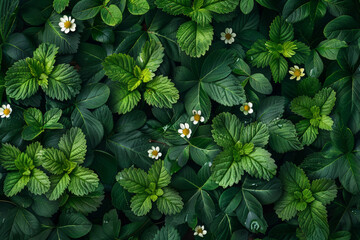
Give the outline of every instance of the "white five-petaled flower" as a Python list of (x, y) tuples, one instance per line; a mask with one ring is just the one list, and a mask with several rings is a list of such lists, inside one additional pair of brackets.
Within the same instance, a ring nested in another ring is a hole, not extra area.
[(293, 66), (295, 67), (290, 67), (289, 73), (293, 76), (290, 77), (290, 79), (295, 79), (295, 77), (297, 81), (301, 80), (302, 79), (300, 78), (305, 76), (304, 69), (305, 68), (300, 68), (296, 65)]
[(12, 113), (12, 109), (10, 105), (8, 104), (6, 105), (2, 105), (2, 107), (0, 109), (0, 114), (1, 118), (9, 118), (11, 113)]
[(152, 146), (152, 148), (148, 150), (149, 157), (157, 160), (158, 158), (162, 156), (162, 153), (160, 152), (160, 148), (157, 146), (158, 147)]
[(223, 31), (221, 34), (221, 41), (222, 39), (225, 43), (226, 44), (231, 44), (235, 41), (236, 33), (234, 33), (232, 32), (232, 28), (226, 28), (224, 33)]
[(191, 130), (188, 123), (182, 124), (184, 123), (180, 123), (180, 129), (178, 129), (178, 133), (182, 134), (180, 136), (184, 138), (186, 136), (188, 138), (190, 138), (192, 130), (191, 132)]
[(196, 226), (194, 234), (195, 236), (198, 235), (200, 237), (202, 237), (207, 234), (207, 232), (204, 227), (204, 225), (200, 226), (199, 224), (198, 226)]
[(250, 102), (246, 103), (244, 103), (243, 106), (240, 107), (240, 109), (243, 113), (245, 115), (252, 114), (253, 112), (253, 108), (252, 110), (253, 104)]
[(65, 15), (61, 18), (60, 19), (59, 26), (61, 27), (61, 31), (64, 32), (65, 32), (65, 34), (69, 33), (70, 31), (74, 32), (76, 29), (75, 19), (72, 19), (71, 16), (67, 16)]
[(194, 110), (192, 112), (193, 116), (189, 119), (192, 121), (194, 125), (198, 124), (198, 122), (204, 122), (204, 120), (205, 120), (203, 116), (201, 116), (201, 110), (198, 111)]

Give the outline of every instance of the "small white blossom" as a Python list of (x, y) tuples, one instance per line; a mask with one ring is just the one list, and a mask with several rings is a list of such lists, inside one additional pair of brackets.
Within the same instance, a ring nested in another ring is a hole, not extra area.
[(152, 148), (148, 150), (148, 156), (153, 159), (157, 159), (162, 156), (162, 153), (160, 152), (160, 148), (157, 146), (158, 147), (152, 146)]
[(178, 129), (178, 133), (182, 134), (180, 136), (184, 138), (186, 136), (188, 138), (190, 138), (192, 130), (191, 132), (191, 130), (188, 123), (182, 124), (184, 123), (180, 123), (180, 129)]
[(305, 68), (299, 68), (296, 64), (295, 66), (290, 68), (289, 72), (292, 76), (291, 75), (290, 79), (295, 79), (296, 77), (296, 81), (298, 81), (302, 79), (300, 78), (305, 76), (304, 69)]
[(12, 109), (10, 105), (8, 104), (6, 105), (2, 105), (2, 107), (0, 109), (0, 114), (1, 118), (9, 118), (11, 113), (12, 113)]
[(252, 114), (253, 112), (253, 108), (252, 110), (253, 104), (250, 102), (246, 103), (244, 103), (243, 106), (240, 107), (240, 109), (243, 113), (245, 115)]
[(222, 39), (225, 43), (226, 44), (231, 44), (235, 41), (236, 33), (234, 33), (232, 32), (232, 28), (226, 28), (224, 33), (223, 31), (221, 34), (221, 41)]
[(71, 16), (67, 16), (65, 15), (61, 18), (60, 19), (59, 26), (61, 27), (61, 31), (64, 32), (65, 32), (65, 34), (69, 33), (70, 31), (74, 32), (76, 29), (75, 19), (72, 19)]
[(189, 119), (192, 121), (194, 125), (198, 124), (198, 122), (204, 122), (204, 120), (205, 120), (203, 116), (201, 116), (201, 110), (198, 111), (194, 110), (192, 112), (193, 116)]
[(207, 232), (204, 227), (204, 225), (200, 226), (199, 224), (195, 229), (194, 235), (196, 236), (197, 235), (200, 237), (202, 237), (207, 234)]

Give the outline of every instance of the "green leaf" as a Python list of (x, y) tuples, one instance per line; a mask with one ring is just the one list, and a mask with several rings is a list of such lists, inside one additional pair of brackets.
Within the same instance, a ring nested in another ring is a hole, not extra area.
[(6, 93), (9, 97), (13, 98), (16, 100), (22, 100), (27, 98), (35, 94), (38, 90), (39, 86), (36, 78), (33, 77), (29, 68), (25, 60), (20, 60), (10, 67), (6, 73), (5, 81)]
[(186, 15), (191, 12), (192, 8), (191, 10), (192, 5), (191, 4), (191, 0), (155, 0), (155, 2), (158, 8), (160, 8), (165, 12), (172, 15), (178, 15), (182, 14)]
[[(105, 5), (101, 10), (100, 12), (102, 20), (104, 21), (104, 23), (110, 26), (115, 26), (121, 23), (122, 19), (122, 13), (118, 6), (114, 4), (112, 4), (107, 7)], [(129, 8), (129, 3), (128, 6)], [(131, 3), (131, 0), (130, 1)]]
[[(120, 184), (123, 187), (131, 193), (137, 193), (139, 194), (144, 193), (149, 184), (149, 180), (147, 174), (141, 169), (139, 169), (131, 167), (132, 168), (124, 169), (123, 171), (119, 172), (117, 176), (116, 177), (117, 180)], [(164, 162), (158, 161), (162, 164)], [(164, 183), (168, 181), (165, 180), (164, 178), (165, 182)], [(161, 168), (162, 169), (166, 171), (165, 169)]]
[(42, 126), (43, 128), (44, 122), (42, 112), (38, 109), (34, 108), (30, 108), (24, 111), (24, 119), (27, 125), (30, 125), (41, 128)]
[(239, 0), (204, 0), (203, 6), (202, 7), (213, 12), (220, 14), (225, 14), (234, 11), (237, 6), (239, 2)]
[(150, 7), (147, 1), (145, 0), (129, 0), (127, 3), (127, 7), (129, 12), (133, 15), (143, 15), (149, 11)]
[(309, 120), (301, 120), (300, 122), (296, 124), (296, 128), (299, 138), (299, 139), (303, 145), (309, 145), (313, 143), (316, 139), (318, 134), (318, 129), (315, 127), (311, 125)]
[(132, 91), (134, 92), (129, 91), (119, 83), (110, 82), (109, 85), (110, 90), (109, 105), (110, 109), (111, 108), (112, 112), (115, 112), (119, 114), (124, 114), (134, 109), (135, 107), (139, 102), (141, 98), (141, 94), (138, 90)]
[(72, 172), (70, 176), (70, 183), (68, 187), (69, 191), (74, 194), (78, 196), (82, 196), (92, 192), (96, 189), (99, 183), (99, 179), (96, 173), (95, 174), (92, 170), (79, 166), (72, 171)]
[(245, 127), (241, 132), (240, 138), (240, 142), (244, 144), (246, 143), (250, 143), (254, 144), (255, 147), (264, 147), (268, 142), (269, 137), (269, 133), (266, 125), (260, 122), (258, 123), (252, 123), (246, 126)]
[(44, 194), (40, 196), (34, 196), (33, 199), (34, 200), (31, 206), (31, 209), (38, 215), (42, 217), (50, 217), (54, 214), (59, 210), (59, 202), (57, 201), (49, 201)]
[(155, 162), (154, 163), (149, 170), (148, 174), (148, 178), (150, 182), (152, 182), (156, 183), (156, 187), (158, 188), (162, 188), (168, 186), (170, 183), (171, 177), (167, 170), (166, 170), (164, 165), (164, 161), (159, 160)]
[(269, 144), (272, 149), (279, 153), (284, 153), (290, 151), (298, 151), (303, 149), (303, 147), (300, 141), (298, 140), (296, 131), (295, 127), (290, 120), (280, 119), (272, 122), (268, 125), (269, 134), (270, 134), (269, 140)]
[(231, 186), (239, 182), (241, 178), (241, 177), (244, 173), (244, 171), (241, 163), (234, 160), (233, 156), (233, 152), (231, 149), (227, 149), (222, 152), (218, 154), (215, 158), (213, 162), (212, 169), (212, 177), (214, 181), (224, 188)]
[(241, 0), (240, 3), (240, 9), (244, 14), (248, 14), (253, 10), (254, 4), (254, 0)]
[(288, 69), (288, 64), (286, 60), (283, 57), (279, 56), (274, 56), (274, 54), (271, 58), (269, 63), (273, 78), (276, 83), (279, 82), (281, 82), (285, 77), (287, 73)]
[(171, 188), (165, 187), (163, 190), (164, 194), (158, 198), (157, 203), (158, 210), (162, 213), (166, 215), (172, 215), (178, 213), (182, 210), (184, 204), (178, 192), (177, 192)]
[(137, 65), (142, 69), (146, 69), (146, 68), (154, 72), (158, 69), (163, 61), (164, 53), (164, 49), (161, 44), (162, 43), (152, 40), (145, 42), (144, 46), (142, 48), (139, 56), (138, 57), (136, 61)]
[(311, 119), (313, 117), (313, 113), (311, 112), (310, 108), (315, 105), (314, 100), (307, 96), (299, 96), (291, 101), (291, 105), (290, 107), (293, 112), (305, 118)]
[(256, 91), (262, 94), (271, 94), (273, 89), (271, 84), (270, 82), (263, 74), (259, 73), (255, 73), (249, 77), (249, 82), (252, 88)]
[(74, 17), (75, 18), (79, 20), (85, 20), (89, 19), (94, 18), (103, 7), (103, 5), (97, 0), (82, 0), (78, 2), (77, 2), (73, 8), (72, 10), (72, 14)]
[(76, 103), (79, 107), (83, 107), (89, 109), (94, 109), (99, 107), (106, 103), (108, 99), (110, 94), (110, 90), (108, 86), (104, 84), (100, 83), (96, 83), (94, 84), (85, 86), (77, 97), (76, 99), (77, 103)]
[(270, 35), (270, 40), (276, 43), (283, 43), (287, 41), (291, 41), (294, 37), (294, 31), (292, 25), (284, 20), (282, 17), (278, 16), (277, 16), (271, 24), (270, 26), (269, 37)]
[(57, 122), (60, 120), (62, 114), (62, 110), (57, 108), (52, 108), (54, 109), (51, 109), (44, 114), (44, 129), (62, 129), (63, 127), (63, 125)]
[(38, 153), (43, 149), (42, 145), (38, 142), (34, 142), (30, 144), (27, 147), (25, 152), (28, 156), (28, 157), (32, 159), (35, 166), (37, 167), (41, 165), (40, 161), (38, 157)]
[(121, 53), (117, 54), (113, 54), (105, 58), (103, 65), (105, 72), (105, 73), (111, 80), (126, 83), (131, 80), (131, 79), (136, 78), (133, 71), (135, 67), (135, 61), (131, 56), (124, 54)]
[(300, 228), (306, 238), (306, 239), (310, 240), (327, 239), (329, 234), (329, 227), (327, 221), (327, 212), (325, 207), (318, 201), (313, 201), (305, 210), (299, 213), (298, 219)]
[(206, 9), (202, 8), (198, 9), (195, 9), (188, 14), (189, 18), (190, 16), (192, 20), (199, 24), (203, 25), (210, 24), (212, 20), (212, 16), (210, 11)]
[(108, 212), (109, 213), (104, 214), (103, 221), (103, 228), (105, 233), (109, 236), (116, 238), (118, 237), (120, 232), (121, 226), (121, 221), (118, 217), (118, 215), (115, 209), (113, 209)]
[(285, 3), (283, 11), (283, 16), (288, 22), (293, 23), (301, 21), (307, 18), (310, 14), (310, 2), (302, 1), (296, 1), (290, 0)]
[(19, 149), (12, 145), (7, 143), (4, 143), (0, 149), (0, 162), (2, 166), (3, 167), (7, 170), (9, 171), (13, 170), (17, 170), (16, 166), (15, 165), (15, 161), (17, 158), (21, 153)]
[(86, 150), (87, 148), (86, 143), (85, 136), (81, 130), (82, 129), (76, 128), (72, 128), (65, 133), (61, 138), (58, 145), (59, 149), (62, 150), (68, 160), (79, 164), (82, 164), (85, 159)]
[(38, 155), (43, 167), (48, 171), (53, 174), (61, 174), (65, 171), (71, 170), (69, 169), (71, 168), (67, 169), (66, 158), (66, 157), (63, 152), (57, 149), (52, 148), (48, 148), (40, 151)]
[(200, 84), (198, 84), (192, 88), (186, 93), (184, 101), (186, 110), (189, 115), (192, 114), (193, 109), (194, 110), (201, 110), (206, 122), (210, 118), (211, 110), (211, 103), (210, 99), (206, 93), (202, 88)]
[(332, 130), (332, 126), (334, 122), (333, 121), (331, 117), (323, 115), (321, 118), (319, 126), (319, 128), (325, 130), (330, 131)]
[(235, 76), (231, 75), (229, 75), (229, 76), (222, 80), (208, 83), (203, 81), (202, 86), (203, 88), (210, 98), (221, 104), (225, 106), (230, 106), (239, 105), (245, 102), (246, 98), (244, 89), (240, 82)]
[(360, 159), (358, 155), (358, 153), (355, 157), (353, 154), (347, 154), (343, 160), (343, 165), (339, 166), (339, 167), (343, 167), (343, 168), (339, 176), (339, 179), (342, 186), (348, 191), (354, 194), (358, 193), (360, 190)]
[(345, 126), (341, 126), (338, 124), (336, 124), (333, 130), (330, 134), (332, 143), (334, 144), (337, 149), (338, 149), (343, 153), (351, 153), (354, 147), (354, 137), (351, 130)]
[(242, 200), (242, 194), (241, 189), (240, 189), (236, 187), (232, 187), (225, 190), (221, 195), (219, 199), (219, 206), (222, 211), (227, 214), (230, 214), (235, 211), (238, 207)]
[(161, 75), (156, 77), (153, 80), (146, 84), (146, 89), (144, 94), (144, 98), (146, 102), (150, 105), (161, 108), (165, 107), (170, 108), (172, 107), (172, 104), (175, 104), (179, 98), (179, 94), (177, 88), (176, 90), (175, 84), (171, 82), (168, 78)]
[(146, 193), (141, 193), (134, 195), (131, 199), (131, 209), (134, 213), (135, 215), (140, 216), (146, 215), (151, 209), (152, 207), (152, 203), (150, 197), (151, 196)]
[(310, 189), (310, 183), (306, 175), (302, 169), (298, 167), (294, 164), (289, 162), (286, 162), (285, 164), (281, 166), (280, 171), (280, 180), (282, 181), (284, 190), (289, 193), (293, 193), (296, 191), (301, 192), (305, 189)]
[(335, 180), (325, 179), (317, 179), (313, 181), (312, 182), (311, 187), (311, 191), (313, 196), (316, 200), (320, 202), (324, 205), (328, 204), (334, 200), (337, 194), (337, 187), (334, 181)]
[(270, 181), (266, 181), (254, 178), (248, 177), (246, 177), (243, 182), (242, 187), (242, 191), (246, 191), (250, 193), (262, 204), (267, 205), (267, 204), (271, 204), (277, 201), (281, 195), (282, 189), (282, 185), (280, 180), (276, 178), (272, 178)]
[(154, 236), (153, 240), (165, 240), (169, 239), (174, 240), (180, 240), (181, 238), (178, 232), (174, 227), (166, 225), (156, 232), (155, 236)]
[(79, 75), (73, 67), (68, 64), (58, 64), (49, 76), (48, 80), (48, 84), (47, 88), (41, 87), (44, 91), (49, 97), (54, 98), (61, 101), (70, 99), (79, 93), (81, 86), (81, 80)]
[(327, 23), (327, 24), (324, 29), (324, 36), (329, 39), (338, 39), (338, 40), (350, 42), (355, 40), (359, 38), (360, 36), (360, 26), (358, 22), (353, 17), (346, 15), (341, 15), (343, 16), (339, 16), (331, 21)]
[(53, 5), (54, 10), (58, 13), (60, 13), (69, 5), (69, 1), (71, 0), (54, 0)]
[(68, 186), (70, 182), (70, 178), (68, 174), (66, 173), (62, 174), (64, 175), (54, 175), (50, 176), (50, 181), (51, 183), (49, 191), (47, 194), (49, 200), (56, 200), (63, 194), (65, 190)]
[(297, 212), (296, 207), (297, 202), (293, 195), (294, 194), (283, 194), (279, 200), (275, 203), (274, 209), (279, 218), (280, 218), (284, 221), (285, 221), (289, 220), (296, 216)]
[(180, 47), (185, 53), (191, 57), (200, 57), (206, 53), (210, 46), (213, 39), (213, 27), (209, 24), (203, 26), (192, 21), (187, 22), (182, 24), (179, 28), (176, 35), (178, 43)]
[(232, 69), (230, 65), (234, 63), (234, 55), (230, 51), (224, 50), (215, 50), (208, 55), (204, 61), (201, 67), (200, 76), (200, 81), (204, 82), (209, 83), (228, 77), (229, 75), (232, 71)]
[(276, 173), (276, 169), (277, 167), (275, 163), (274, 159), (271, 158), (271, 154), (266, 150), (261, 148), (256, 147), (252, 153), (241, 158), (241, 164), (242, 168), (252, 176), (259, 178), (265, 179), (266, 180), (270, 180)]
[(4, 184), (4, 194), (8, 197), (14, 196), (15, 195), (21, 191), (27, 185), (30, 180), (30, 176), (24, 175), (23, 175), (19, 172), (10, 172), (12, 173), (8, 173), (5, 179)]
[(232, 71), (237, 74), (239, 75), (243, 75), (247, 76), (251, 75), (251, 70), (247, 63), (242, 59), (240, 58), (238, 59), (237, 59), (233, 67), (235, 68)]
[(266, 67), (270, 62), (273, 57), (272, 53), (269, 52), (265, 45), (267, 41), (266, 39), (260, 39), (256, 41), (247, 52), (247, 56), (250, 60), (252, 64), (253, 65), (257, 67)]
[(281, 96), (271, 96), (261, 100), (261, 102), (257, 111), (257, 120), (262, 122), (263, 123), (268, 124), (277, 119), (281, 118), (284, 112), (285, 102), (285, 98)]
[(319, 43), (319, 44), (316, 49), (322, 57), (324, 57), (330, 60), (336, 60), (337, 58), (338, 53), (341, 48), (347, 47), (347, 45), (345, 41), (343, 41), (336, 39), (331, 39), (329, 40), (325, 40)]
[(55, 58), (59, 48), (54, 45), (55, 44), (41, 43), (38, 48), (34, 51), (33, 55), (33, 59), (37, 60), (38, 61), (44, 66), (46, 75), (50, 75), (54, 67), (55, 62)]
[(60, 215), (59, 220), (59, 224), (57, 228), (66, 234), (68, 237), (73, 238), (80, 238), (84, 236), (90, 232), (92, 225), (90, 221), (80, 213), (64, 213), (64, 212)]
[(49, 190), (50, 186), (50, 181), (47, 175), (42, 171), (36, 168), (34, 168), (32, 172), (28, 186), (29, 191), (36, 195), (40, 195), (45, 193)]
[(320, 107), (320, 114), (325, 115), (329, 115), (331, 112), (335, 104), (336, 99), (336, 95), (335, 91), (330, 88), (324, 88), (321, 90), (315, 95), (314, 100), (315, 104), (319, 107)]
[(307, 75), (314, 78), (318, 78), (321, 74), (323, 71), (323, 67), (324, 69), (323, 63), (318, 53), (314, 50), (312, 50), (310, 54), (306, 60), (305, 65), (305, 70)]
[(244, 127), (244, 126), (235, 115), (228, 113), (221, 113), (213, 119), (212, 129), (212, 135), (216, 143), (220, 146), (225, 148), (230, 147), (232, 147), (239, 141), (240, 137), (240, 133)]

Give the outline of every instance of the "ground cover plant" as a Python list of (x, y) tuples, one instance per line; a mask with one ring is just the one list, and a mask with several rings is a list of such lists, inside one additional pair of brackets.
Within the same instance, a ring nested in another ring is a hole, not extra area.
[(184, 239), (249, 240), (360, 240), (360, 0), (0, 0), (0, 240), (86, 239), (97, 240), (177, 240)]

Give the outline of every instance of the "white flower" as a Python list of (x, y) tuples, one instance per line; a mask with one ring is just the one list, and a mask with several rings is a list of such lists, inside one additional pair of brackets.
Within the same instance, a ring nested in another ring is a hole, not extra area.
[(189, 125), (188, 123), (182, 124), (184, 123), (180, 123), (180, 129), (178, 129), (178, 134), (179, 132), (184, 139), (185, 135), (187, 138), (190, 138), (192, 130), (191, 132), (191, 128), (190, 130)]
[(296, 64), (295, 66), (290, 68), (289, 72), (292, 76), (291, 75), (290, 79), (295, 79), (295, 77), (297, 81), (301, 80), (302, 79), (300, 78), (305, 76), (304, 69), (305, 68), (299, 68)]
[(252, 110), (253, 104), (250, 102), (246, 103), (244, 103), (243, 106), (240, 107), (240, 109), (244, 114), (245, 115), (252, 114), (253, 112), (253, 108)]
[(70, 31), (74, 32), (76, 29), (75, 19), (71, 19), (71, 16), (69, 16), (69, 17), (65, 15), (61, 18), (60, 19), (59, 26), (61, 27), (61, 31), (64, 32), (65, 32), (65, 34), (69, 33)]
[(1, 118), (9, 118), (11, 113), (12, 113), (12, 109), (9, 104), (5, 105), (1, 105), (3, 106), (0, 108), (0, 114)]
[(160, 148), (157, 146), (158, 147), (152, 146), (152, 148), (148, 150), (148, 154), (150, 155), (148, 155), (150, 158), (157, 159), (162, 156), (162, 153), (160, 152)]
[(196, 226), (194, 234), (195, 236), (198, 235), (200, 237), (202, 237), (207, 234), (207, 232), (204, 227), (204, 225), (200, 226), (199, 224), (198, 226)]
[(194, 110), (192, 111), (193, 115), (190, 119), (192, 122), (193, 120), (193, 124), (195, 125), (199, 122), (204, 122), (204, 120), (205, 120), (203, 116), (201, 116), (201, 110), (198, 111)]
[(232, 28), (226, 28), (224, 33), (223, 31), (221, 34), (221, 40), (224, 40), (225, 44), (232, 44), (235, 40), (234, 38), (236, 37), (236, 33), (234, 33), (232, 32)]

